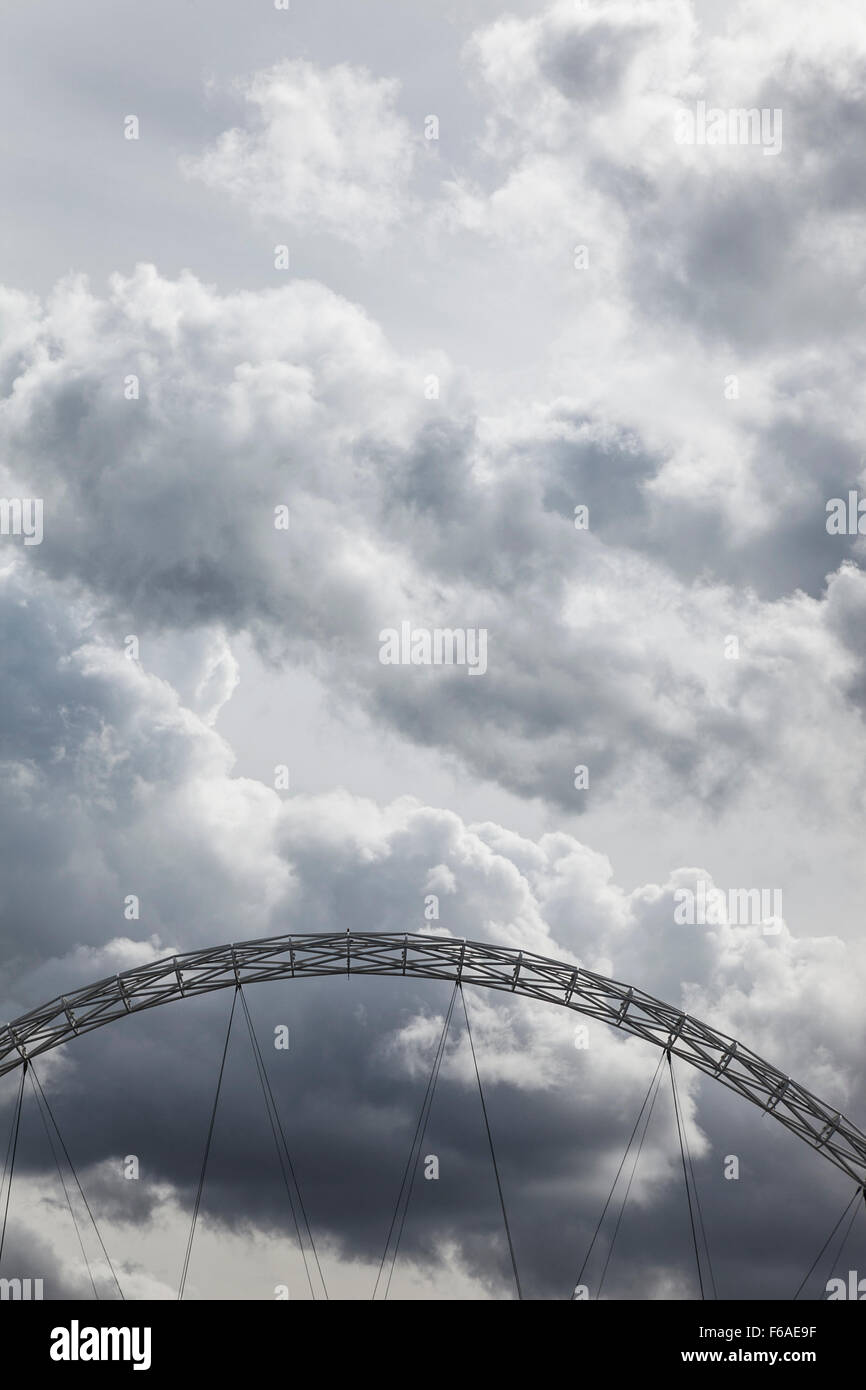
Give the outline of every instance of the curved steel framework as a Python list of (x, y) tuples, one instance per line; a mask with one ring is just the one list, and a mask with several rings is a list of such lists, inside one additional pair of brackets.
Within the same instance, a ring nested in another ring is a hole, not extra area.
[(76, 1036), (126, 1016), (184, 997), (261, 981), (348, 974), (409, 977), (461, 982), (558, 1004), (648, 1041), (692, 1065), (763, 1109), (862, 1186), (866, 1188), (866, 1136), (843, 1116), (740, 1043), (642, 991), (571, 964), (514, 949), (435, 936), (345, 932), (341, 934), (316, 934), (267, 938), (176, 955), (94, 983), (37, 1007), (0, 1029), (0, 1075)]

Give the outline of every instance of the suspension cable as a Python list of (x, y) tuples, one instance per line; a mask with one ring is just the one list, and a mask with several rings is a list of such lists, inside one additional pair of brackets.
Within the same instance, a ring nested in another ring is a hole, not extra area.
[(451, 1004), (445, 1022), (437, 1058), (428, 1085), (428, 1096), (426, 1112), (417, 1140), (417, 1147), (413, 1162), (410, 1154), (409, 1166), (404, 1176), (404, 1182), (408, 1176), (408, 1185), (400, 1219), (384, 1294), (386, 1301), (388, 1297), (410, 1204), (427, 1127), (432, 1109), (436, 1086), (444, 1055), (457, 986), (455, 981), (455, 988), (452, 994)]
[(495, 1176), (506, 1236), (517, 1293), (518, 1300), (522, 1300), (522, 1293), (514, 1248), (508, 1220), (505, 1202), (485, 1100), (474, 1046), (466, 1001), (462, 983), (458, 981), (468, 1035), (477, 1082), (479, 1094)]
[(831, 1271), (838, 1265), (859, 1211), (859, 1203), (854, 1208), (849, 1223), (843, 1236), (843, 1238), (830, 1266)]
[(92, 1224), (107, 1264), (118, 1290), (121, 1300), (125, 1301), (125, 1297), (91, 1208), (89, 1204), (54, 1114), (34, 1067), (31, 1064), (31, 1074), (43, 1103), (48, 1114), (88, 1215)]
[(182, 1300), (185, 1286), (207, 1167), (222, 1082), (228, 1050), (239, 985), (235, 986), (224, 1046), (202, 1164), (196, 1197), (178, 1294), (178, 1301)]
[(93, 1274), (69, 1192), (67, 1188), (60, 1161), (36, 1087), (31, 1072), (30, 1081), (37, 1107), (56, 1167), (66, 1202), (71, 1216), (81, 1252), (93, 1290), (95, 1300), (99, 1302), (99, 1295)]
[[(372, 1296), (374, 1301), (381, 1280), (393, 1233), (399, 1217), (400, 1221), (389, 1273), (383, 1296), (387, 1297), (396, 1261), (414, 1181), (416, 1144), (419, 1153), (422, 1146), (442, 1059), (444, 1055), (447, 1036), (457, 994), (457, 983), (455, 982), (441, 1033), (409, 1151), (386, 1240)], [(405, 1192), (405, 1202), (401, 1210)]]
[[(703, 1247), (713, 1293), (714, 1300), (718, 1299), (717, 1290), (699, 1194), (685, 1123), (684, 1122), (682, 1132), (685, 1145), (685, 1149), (698, 1217), (698, 1223), (703, 1243)], [(671, 1074), (675, 1095), (678, 1095), (678, 1087), (672, 1065)]]
[(679, 1101), (674, 1077), (671, 1051), (667, 1048), (667, 1055), (674, 1105), (675, 1116), (679, 1141), (684, 1181), (685, 1185), (692, 1238), (696, 1261), (701, 1300), (705, 1300), (705, 1295), (698, 1242), (689, 1181), (682, 1125), (680, 1115)]
[(241, 1000), (244, 1010), (254, 1059), (265, 1102), (266, 1110), (276, 1148), (280, 1168), (286, 1190), (293, 1222), (297, 1236), (311, 1297), (315, 1302), (315, 1293), (308, 1265), (289, 1182), (268, 1098), (267, 1091), (261, 1070), (262, 1064), (257, 1053), (255, 1036), (251, 1029), (251, 1021), (242, 988), (240, 990)]
[[(2, 1261), (2, 1253), (4, 1248), (10, 1199), (21, 1117), (25, 1075), (28, 1068), (28, 1061), (25, 1057), (16, 1105), (13, 1127), (10, 1133), (10, 1138), (4, 1168), (3, 1180), (5, 1183), (8, 1171), (8, 1183), (2, 1225), (0, 1232), (0, 1261)], [(2, 1195), (2, 1185), (0, 1185), (0, 1195)]]
[(851, 1207), (857, 1200), (863, 1190), (858, 1188), (846, 1206), (820, 1250), (794, 1295), (793, 1301), (796, 1301), (808, 1281)]
[(2, 1176), (0, 1179), (0, 1198), (5, 1187), (6, 1180), (15, 1129), (16, 1119), (21, 1103), (24, 1086), (24, 1071), (22, 1070), (13, 1118), (12, 1125), (10, 1129)]
[[(607, 1211), (639, 1126), (645, 1108), (649, 1101), (652, 1090), (657, 1078), (664, 1059), (663, 1054), (659, 1058), (655, 1071), (649, 1085), (635, 1123), (604, 1205), (582, 1265), (578, 1275), (577, 1286), (580, 1286), (584, 1272), (601, 1229)], [(573, 1292), (571, 1301), (575, 1301)]]
[[(290, 1186), (289, 1175), (295, 1188), (302, 1217), (326, 1300), (329, 1298), (315, 1243), (292, 1160), (263, 1057), (244, 992), (241, 986), (239, 991), (267, 1112), (302, 1257), (312, 1298), (316, 1298)], [(288, 1166), (288, 1172), (283, 1161), (283, 1150)], [(281, 1151), (280, 1138), (283, 1146)]]
[(643, 1146), (647, 1136), (654, 1108), (661, 1084), (660, 1066), (657, 1070), (658, 1078), (646, 1118), (632, 1167), (602, 1271), (595, 1301), (599, 1300), (609, 1264), (611, 1260), (617, 1237), (624, 1215), (631, 1188), (637, 1169)]

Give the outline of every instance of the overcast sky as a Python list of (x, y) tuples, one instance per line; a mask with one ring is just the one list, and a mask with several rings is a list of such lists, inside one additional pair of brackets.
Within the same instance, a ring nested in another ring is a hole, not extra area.
[[(3, 13), (0, 52), (0, 494), (43, 501), (42, 543), (0, 534), (0, 1017), (171, 951), (291, 931), (428, 930), (537, 951), (634, 983), (733, 1035), (863, 1125), (866, 580), (863, 536), (828, 530), (827, 502), (866, 489), (863, 376), (866, 17), (844, 0), (715, 4), (668, 0), (467, 0), (435, 6), (389, 0), (254, 0), (33, 0)], [(449, 995), (446, 986), (366, 979), (249, 990), (329, 1290), (369, 1298)], [(222, 993), (126, 1020), (47, 1057), (37, 1066), (129, 1297), (175, 1296), (230, 1002)], [(592, 1023), (587, 1048), (575, 1048), (576, 1015), (518, 999), (468, 996), (526, 1297), (568, 1298), (659, 1054)], [(790, 1297), (851, 1193), (850, 1181), (757, 1110), (681, 1067), (679, 1081), (720, 1296)], [(426, 1140), (441, 1177), (416, 1183), (391, 1296), (510, 1298), (513, 1288), (475, 1081), (457, 1011)], [(248, 1299), (308, 1295), (250, 1056), (237, 1029), (185, 1296)], [(662, 1089), (603, 1289), (607, 1297), (697, 1296), (673, 1106)], [(3, 1274), (45, 1278), (46, 1297), (92, 1293), (32, 1098), (25, 1113)], [(403, 625), (486, 632), (486, 670), (382, 664), (380, 633)], [(701, 880), (723, 889), (778, 889), (783, 910), (769, 933), (757, 924), (676, 925), (674, 893)], [(757, 140), (686, 143), (676, 134), (697, 107), (764, 112)], [(842, 1267), (866, 1261), (866, 1232), (857, 1224)], [(7, 1128), (18, 1077), (0, 1083)], [(280, 1022), (291, 1028), (288, 1053), (268, 1043)]]

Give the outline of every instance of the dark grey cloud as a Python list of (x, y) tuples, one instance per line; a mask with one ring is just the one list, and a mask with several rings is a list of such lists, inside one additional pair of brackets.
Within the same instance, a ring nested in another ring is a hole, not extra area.
[[(291, 869), (291, 888), (249, 917), (253, 888), (269, 861), (266, 841), (242, 871), (227, 846), (211, 845), (203, 868), (207, 826), (194, 820), (179, 840), (174, 797), (230, 796), (232, 783), (214, 755), (220, 739), (193, 719), (177, 720), (170, 757), (163, 746), (173, 702), (161, 684), (89, 649), (90, 665), (78, 671), (77, 704), (99, 712), (99, 741), (92, 747), (93, 720), (71, 723), (61, 759), (49, 742), (17, 765), (35, 772), (57, 760), (70, 797), (82, 783), (100, 789), (87, 824), (78, 826), (81, 870), (94, 863), (94, 845), (116, 873), (91, 883), (91, 918), (58, 916), (59, 887), (76, 908), (82, 892), (53, 852), (19, 897), (18, 936), (36, 935), (27, 976), (19, 960), (6, 1013), (160, 951), (149, 934), (163, 932), (162, 950), (278, 930), (400, 930), (420, 925), (424, 894), (436, 883), (442, 923), (456, 935), (488, 935), (580, 957), (677, 1000), (690, 980), (708, 992), (700, 1012), (755, 1039), (759, 1027), (808, 1081), (818, 1045), (857, 1069), (856, 976), (846, 1007), (822, 1008), (795, 1041), (786, 1031), (807, 998), (802, 980), (791, 1003), (791, 979), (802, 944), (684, 932), (673, 925), (671, 892), (605, 898), (604, 862), (564, 835), (534, 846), (489, 825), (470, 832), (455, 815), (421, 807), (384, 819), (370, 806), (334, 802), (284, 803), (284, 824), (273, 822), (279, 852)], [(248, 990), (312, 1226), (327, 1260), (376, 1268), (448, 996), (447, 987), (408, 982), (338, 979)], [(471, 996), (488, 1101), (527, 1294), (562, 1297), (576, 1278), (623, 1141), (623, 1105), (637, 1108), (656, 1060), (651, 1051), (594, 1030), (589, 1052), (576, 1051), (561, 1011)], [(125, 1280), (142, 1279), (141, 1260), (123, 1253), (136, 1234), (160, 1222), (179, 1267), (230, 1003), (228, 992), (132, 1017), (67, 1045), (60, 1074), (38, 1062), (62, 1132)], [(785, 1226), (785, 1215), (821, 1161), (754, 1114), (732, 1113), (708, 1085), (700, 1088), (700, 1123), (711, 1143), (697, 1166), (717, 1269), (744, 1296), (784, 1296), (795, 1282), (840, 1184), (830, 1174), (808, 1225)], [(495, 1298), (508, 1292), (509, 1269), (478, 1103), (468, 1072), (461, 1070), (458, 1022), (424, 1146), (441, 1160), (439, 1186), (418, 1179), (403, 1242), (404, 1272), (442, 1270), (443, 1250), (455, 1244), (461, 1265)], [(264, 1231), (291, 1246), (293, 1228), (239, 1015), (202, 1210), (203, 1229), (251, 1240)], [(653, 1176), (649, 1206), (640, 1205), (606, 1287), (612, 1296), (645, 1296), (662, 1285), (685, 1296), (691, 1291), (687, 1234), (677, 1178), (670, 1104), (663, 1094), (644, 1161)], [(53, 1160), (28, 1102), (16, 1181), (49, 1182)], [(143, 921), (122, 924), (116, 907), (125, 847), (137, 854)], [(30, 604), (28, 636), (46, 650), (50, 591)], [(767, 1253), (744, 1270), (736, 1242), (760, 1229)], [(839, 970), (826, 943), (816, 943), (814, 979), (830, 984)], [(741, 1188), (720, 1179), (721, 1159), (732, 1152), (743, 1160)], [(288, 1054), (269, 1048), (275, 1024), (291, 1028)], [(137, 1182), (122, 1178), (122, 1161), (132, 1154), (141, 1165)], [(146, 833), (137, 819), (141, 799), (153, 810)], [(57, 698), (48, 679), (38, 688), (46, 708)], [(121, 720), (138, 730), (135, 741), (118, 737)], [(7, 1078), (5, 1116), (8, 1122), (15, 1078)], [(272, 792), (245, 812), (259, 818)], [(54, 787), (57, 817), (69, 806)], [(126, 749), (122, 774), (114, 764), (118, 747)], [(67, 618), (66, 643), (79, 635)]]

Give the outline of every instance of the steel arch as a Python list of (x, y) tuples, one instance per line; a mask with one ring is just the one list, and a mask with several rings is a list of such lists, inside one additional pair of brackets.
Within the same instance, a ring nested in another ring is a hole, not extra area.
[(520, 950), (439, 936), (350, 932), (277, 936), (180, 954), (109, 977), (50, 1001), (0, 1027), (0, 1075), (82, 1033), (89, 1032), (122, 1017), (184, 997), (260, 981), (345, 974), (399, 976), (461, 982), (558, 1004), (647, 1040), (687, 1062), (763, 1109), (866, 1189), (866, 1135), (843, 1116), (739, 1042), (642, 991), (568, 963)]

